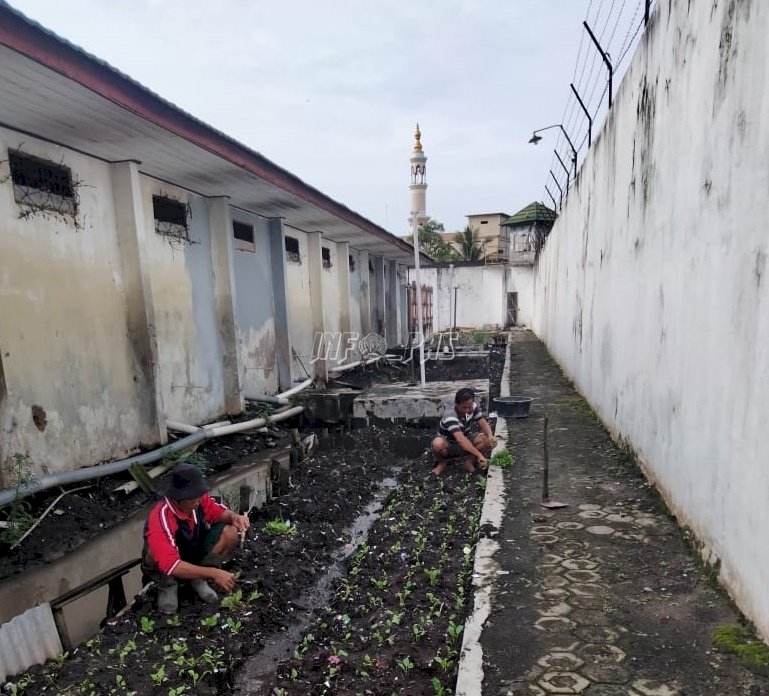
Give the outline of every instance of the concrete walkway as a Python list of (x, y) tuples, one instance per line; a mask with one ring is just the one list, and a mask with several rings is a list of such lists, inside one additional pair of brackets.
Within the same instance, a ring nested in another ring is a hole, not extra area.
[[(498, 522), (488, 524), (476, 560), (476, 613), (469, 619), (456, 695), (472, 696), (575, 694), (590, 696), (717, 696), (769, 694), (769, 680), (749, 672), (735, 657), (714, 651), (711, 638), (714, 629), (738, 621), (727, 597), (710, 582), (685, 542), (684, 534), (635, 467), (632, 458), (618, 448), (533, 334), (515, 330), (511, 340), (508, 371), (511, 392), (535, 397), (529, 418), (507, 421), (507, 443), (516, 463), (509, 469), (491, 473), (484, 517)], [(551, 499), (570, 504), (560, 511), (540, 508), (544, 415), (549, 421)]]

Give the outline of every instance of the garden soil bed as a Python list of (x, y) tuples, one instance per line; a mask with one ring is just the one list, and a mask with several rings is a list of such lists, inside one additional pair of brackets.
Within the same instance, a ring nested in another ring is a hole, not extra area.
[[(68, 656), (13, 679), (18, 693), (79, 694), (234, 694), (237, 675), (249, 658), (284, 637), (299, 615), (307, 612), (306, 596), (341, 556), (350, 553), (348, 574), (339, 579), (317, 624), (310, 629), (314, 640), (300, 639), (303, 654), (273, 670), (274, 686), (288, 693), (390, 693), (410, 684), (405, 693), (434, 693), (432, 679), (442, 687), (453, 684), (458, 637), (468, 604), (469, 576), (477, 528), (473, 520), (482, 499), (482, 485), (456, 472), (437, 482), (428, 475), (432, 459), (423, 453), (434, 431), (417, 426), (373, 427), (357, 430), (332, 432), (311, 457), (292, 468), (289, 488), (252, 515), (252, 530), (230, 566), (239, 575), (238, 590), (218, 606), (205, 605), (183, 591), (178, 623), (156, 614), (152, 596), (139, 598), (132, 612), (108, 624), (103, 632)], [(151, 498), (141, 493), (123, 499), (113, 494), (115, 479), (106, 479), (85, 495), (65, 497), (76, 507), (86, 497), (82, 518), (65, 514), (55, 520), (64, 536), (83, 521), (95, 507), (105, 512), (100, 525), (109, 526)], [(259, 436), (240, 436), (211, 442), (201, 452), (214, 468), (226, 468), (249, 452), (274, 444)], [(400, 484), (385, 502), (388, 515), (372, 528), (369, 542), (354, 553), (350, 526), (376, 497), (386, 498), (385, 481), (396, 474)], [(482, 371), (470, 377), (491, 377), (492, 391), (497, 390), (505, 351), (493, 350), (490, 361), (475, 359), (465, 368), (438, 363), (444, 379), (466, 379), (469, 369)], [(45, 522), (25, 544), (27, 556), (15, 553), (0, 563), (6, 574), (22, 571), (27, 563), (44, 562), (43, 551), (32, 552), (35, 534), (45, 538)], [(276, 537), (262, 531), (267, 522), (280, 519), (293, 526), (295, 533)], [(271, 439), (279, 441), (286, 433), (278, 428)], [(351, 632), (347, 645), (339, 641)], [(332, 676), (333, 688), (323, 684)], [(350, 630), (338, 631), (347, 622)]]

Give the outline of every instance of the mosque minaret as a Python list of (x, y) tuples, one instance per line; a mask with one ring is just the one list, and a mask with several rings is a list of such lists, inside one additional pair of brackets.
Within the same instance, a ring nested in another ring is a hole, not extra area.
[(428, 216), (426, 212), (426, 191), (427, 187), (426, 176), (426, 165), (427, 157), (425, 156), (421, 142), (421, 133), (418, 122), (416, 126), (414, 144), (412, 154), (410, 159), (411, 165), (410, 204), (410, 212), (411, 216), (416, 215), (418, 225), (421, 225), (428, 221)]

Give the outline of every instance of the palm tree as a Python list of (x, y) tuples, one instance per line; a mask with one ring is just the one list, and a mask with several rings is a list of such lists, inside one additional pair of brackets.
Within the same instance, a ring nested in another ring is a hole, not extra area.
[(466, 226), (464, 230), (458, 233), (455, 238), (455, 243), (459, 248), (459, 255), (462, 260), (473, 261), (481, 260), (484, 256), (485, 251), (484, 249), (486, 240), (480, 240), (478, 230), (470, 227)]

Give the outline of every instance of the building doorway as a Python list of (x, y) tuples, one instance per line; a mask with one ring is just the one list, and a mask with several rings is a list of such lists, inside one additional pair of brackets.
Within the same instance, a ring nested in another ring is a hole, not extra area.
[(508, 327), (517, 326), (518, 322), (518, 292), (507, 292), (507, 305), (506, 326)]

